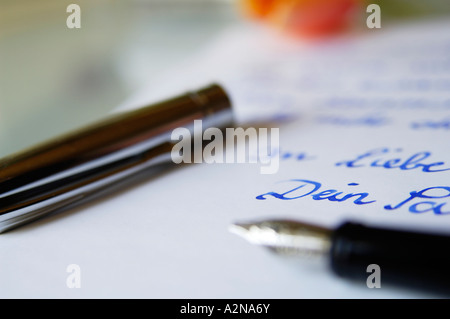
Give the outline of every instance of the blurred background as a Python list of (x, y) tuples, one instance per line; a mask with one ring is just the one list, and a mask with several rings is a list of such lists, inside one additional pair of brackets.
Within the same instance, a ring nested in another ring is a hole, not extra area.
[[(338, 30), (342, 28), (356, 6), (368, 5), (361, 0), (300, 0), (295, 1), (249, 0), (245, 1), (223, 0), (162, 0), (158, 1), (130, 0), (76, 0), (0, 0), (0, 157), (4, 156), (61, 133), (102, 118), (115, 108), (145, 82), (156, 81), (161, 73), (202, 50), (225, 28), (257, 21), (284, 28), (305, 37)], [(391, 10), (382, 13), (391, 14), (397, 17), (416, 17), (423, 14), (434, 14), (449, 11), (449, 4), (445, 0), (421, 1), (394, 0), (388, 1)], [(67, 8), (70, 3), (77, 3), (81, 9), (81, 29), (70, 29), (66, 26)], [(323, 21), (319, 26), (315, 25), (317, 21)], [(379, 3), (383, 5), (383, 1), (369, 1)], [(316, 5), (311, 8), (307, 6), (312, 3)]]
[[(1, 157), (66, 131), (102, 118), (116, 107), (146, 81), (157, 79), (159, 74), (202, 48), (224, 27), (241, 21), (234, 5), (229, 1), (132, 1), (98, 0), (94, 1), (54, 0), (0, 0), (0, 153)], [(81, 9), (81, 29), (69, 29), (66, 25), (67, 14), (66, 9), (70, 3), (77, 3)]]

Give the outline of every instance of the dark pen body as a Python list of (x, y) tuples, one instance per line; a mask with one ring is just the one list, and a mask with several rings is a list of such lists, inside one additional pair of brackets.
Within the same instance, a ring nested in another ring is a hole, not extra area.
[(334, 230), (289, 220), (266, 220), (261, 222), (249, 223), (237, 223), (231, 226), (230, 230), (251, 242), (268, 248), (279, 254), (305, 258), (320, 257), (326, 260), (331, 270), (338, 276), (366, 284), (369, 288), (373, 278), (377, 278), (382, 287), (391, 286), (396, 286), (416, 289), (450, 296), (450, 256), (449, 252), (450, 242), (450, 236), (364, 226), (360, 224), (348, 222), (343, 224)]
[(371, 273), (368, 269), (368, 265), (376, 265), (380, 270), (380, 281), (390, 284), (442, 293), (450, 296), (450, 236), (439, 235), (370, 227), (352, 223), (345, 223), (333, 232), (330, 254), (331, 267), (337, 275), (349, 279), (366, 281)]
[(230, 111), (230, 102), (225, 92), (219, 86), (215, 85), (210, 87), (143, 108), (128, 112), (120, 113), (103, 121), (16, 154), (0, 159), (0, 180), (1, 192), (23, 186), (29, 183), (64, 170), (90, 161), (162, 135), (177, 127), (188, 126), (194, 119), (203, 119), (223, 111)]
[(182, 127), (192, 128), (194, 120), (203, 120), (205, 129), (212, 126), (221, 128), (232, 124), (233, 118), (230, 100), (224, 90), (218, 85), (212, 85), (198, 91), (191, 92), (169, 100), (132, 111), (120, 113), (100, 122), (0, 160), (0, 233), (60, 208), (84, 199), (144, 169), (166, 162), (171, 162), (171, 149), (174, 143), (171, 139), (171, 133), (175, 128)]

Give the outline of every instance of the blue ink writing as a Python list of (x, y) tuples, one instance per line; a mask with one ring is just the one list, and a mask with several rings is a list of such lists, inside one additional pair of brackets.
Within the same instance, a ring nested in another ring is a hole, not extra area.
[[(270, 192), (257, 196), (256, 199), (261, 200), (265, 200), (268, 195), (282, 200), (292, 200), (302, 198), (307, 196), (311, 196), (313, 200), (326, 200), (334, 202), (342, 202), (350, 199), (354, 199), (353, 203), (359, 205), (369, 204), (375, 202), (375, 200), (367, 201), (362, 201), (370, 194), (365, 192), (355, 194), (351, 193), (345, 194), (341, 191), (335, 189), (331, 189), (319, 191), (322, 186), (321, 183), (313, 181), (300, 179), (294, 179), (289, 181), (297, 183), (293, 189), (292, 187), (283, 193)], [(357, 186), (357, 183), (349, 183), (348, 186)]]
[[(426, 188), (420, 191), (414, 191), (410, 192), (410, 196), (406, 199), (395, 206), (389, 205), (383, 206), (387, 210), (393, 210), (397, 209), (410, 202), (416, 199), (437, 199), (450, 198), (450, 187), (444, 186), (438, 186)], [(442, 202), (434, 201), (427, 200), (427, 201), (416, 202), (409, 207), (409, 211), (412, 213), (423, 213), (431, 211), (435, 214), (438, 215), (450, 214), (450, 211), (442, 211), (442, 209), (446, 204), (446, 202)]]
[(416, 130), (423, 129), (431, 129), (435, 130), (439, 129), (444, 130), (450, 130), (450, 119), (446, 119), (442, 120), (427, 120), (419, 122), (414, 122), (411, 124), (411, 128)]
[(336, 166), (345, 166), (350, 168), (363, 167), (378, 167), (388, 169), (392, 169), (409, 170), (418, 169), (428, 173), (433, 172), (441, 172), (450, 170), (450, 168), (444, 168), (438, 169), (437, 167), (445, 164), (445, 162), (434, 162), (424, 163), (431, 156), (431, 152), (419, 152), (407, 157), (398, 156), (398, 157), (391, 158), (393, 152), (398, 153), (403, 151), (399, 149), (392, 150), (388, 148), (380, 148), (378, 149), (374, 149), (362, 154), (351, 160), (347, 160), (336, 163)]
[(282, 152), (280, 155), (280, 159), (285, 160), (294, 158), (296, 161), (308, 160), (314, 159), (316, 157), (308, 155), (306, 152), (295, 153), (289, 152)]
[[(290, 160), (299, 161), (312, 160), (316, 158), (316, 156), (313, 156), (305, 152), (298, 152), (282, 151), (279, 149), (272, 149), (274, 150), (270, 152), (272, 153), (266, 156), (269, 157), (267, 158), (279, 156), (280, 160)], [(251, 160), (257, 160), (258, 158), (258, 154), (250, 154), (249, 156)]]
[(328, 124), (340, 126), (365, 126), (374, 127), (386, 125), (388, 123), (388, 119), (384, 117), (377, 115), (369, 115), (358, 118), (351, 118), (345, 117), (341, 115), (337, 116), (329, 115), (325, 115), (317, 118), (317, 121), (322, 124)]

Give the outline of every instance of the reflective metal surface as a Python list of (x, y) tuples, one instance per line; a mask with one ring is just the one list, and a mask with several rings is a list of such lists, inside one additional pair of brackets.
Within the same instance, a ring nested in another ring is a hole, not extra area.
[(171, 139), (171, 132), (178, 127), (192, 128), (194, 120), (204, 120), (204, 126), (222, 128), (232, 124), (233, 118), (231, 103), (225, 91), (218, 84), (212, 86), (143, 108), (118, 114), (101, 122), (0, 160), (0, 232), (46, 213), (81, 200), (139, 171), (162, 162), (170, 162), (173, 143)]
[(316, 257), (328, 255), (331, 245), (331, 230), (313, 225), (306, 224), (287, 220), (267, 220), (267, 221), (248, 223), (236, 223), (230, 226), (230, 231), (246, 239), (251, 243), (269, 248), (280, 254), (294, 256)]

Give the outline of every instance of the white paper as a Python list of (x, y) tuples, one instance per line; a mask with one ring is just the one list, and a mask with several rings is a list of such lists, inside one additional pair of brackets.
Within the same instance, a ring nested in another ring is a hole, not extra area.
[[(450, 38), (448, 21), (407, 25), (309, 43), (294, 41), (253, 26), (228, 30), (197, 58), (171, 70), (157, 83), (148, 83), (142, 91), (123, 103), (120, 109), (135, 107), (214, 82), (222, 84), (231, 95), (238, 125), (271, 121), (271, 125), (280, 128), (280, 167), (275, 175), (260, 174), (260, 164), (191, 164), (166, 173), (107, 198), (0, 235), (0, 297), (119, 298), (416, 298), (433, 297), (421, 292), (389, 287), (374, 290), (336, 277), (324, 266), (306, 261), (292, 264), (231, 234), (227, 229), (232, 222), (258, 220), (265, 218), (289, 218), (334, 227), (344, 220), (354, 220), (370, 224), (449, 234), (450, 218), (450, 143)], [(354, 203), (358, 196), (339, 202), (312, 196), (329, 189), (347, 194), (368, 193), (362, 204)], [(79, 265), (81, 288), (69, 288), (67, 282), (72, 264)], [(257, 200), (259, 195), (275, 192), (294, 199), (284, 200), (268, 195), (265, 200)], [(320, 190), (305, 196), (312, 182), (320, 183)], [(309, 185), (295, 192), (287, 192), (302, 184)], [(412, 191), (423, 195), (408, 200)], [(355, 162), (359, 155), (375, 153)]]

